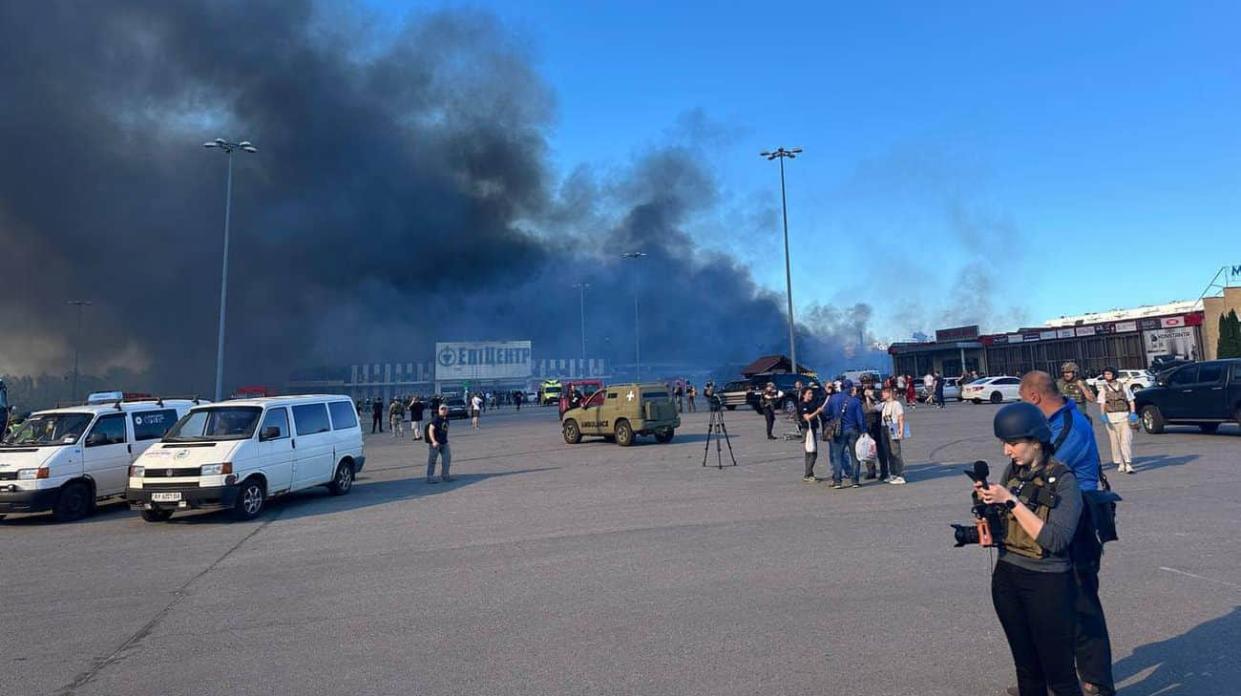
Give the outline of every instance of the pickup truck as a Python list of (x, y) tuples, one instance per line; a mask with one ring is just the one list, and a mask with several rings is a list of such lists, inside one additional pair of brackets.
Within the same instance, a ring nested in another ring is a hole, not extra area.
[(1236, 422), (1241, 425), (1241, 358), (1191, 363), (1159, 374), (1154, 386), (1135, 393), (1135, 405), (1146, 433), (1161, 434), (1167, 424), (1197, 425), (1203, 432), (1214, 433), (1222, 423)]

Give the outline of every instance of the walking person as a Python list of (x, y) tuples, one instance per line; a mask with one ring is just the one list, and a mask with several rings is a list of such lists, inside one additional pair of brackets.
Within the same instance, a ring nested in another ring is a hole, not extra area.
[(382, 401), (379, 397), (375, 397), (372, 403), (372, 434), (383, 432), (382, 426), (383, 412), (383, 405)]
[(390, 430), (392, 431), (394, 439), (404, 437), (404, 430), (403, 426), (405, 410), (404, 405), (399, 397), (393, 397), (388, 408), (388, 415)]
[(472, 428), (477, 431), (480, 427), (480, 416), (484, 403), (483, 397), (476, 393), (471, 398), (471, 412)]
[(1109, 439), (1113, 465), (1121, 472), (1133, 475), (1132, 456), (1132, 446), (1133, 430), (1131, 423), (1136, 421), (1136, 413), (1135, 400), (1132, 392), (1116, 379), (1117, 373), (1115, 368), (1108, 367), (1103, 370), (1103, 382), (1095, 382), (1098, 389), (1097, 400), (1102, 410)]
[(696, 394), (696, 389), (692, 383), (687, 385), (686, 394), (688, 402), (688, 408), (690, 413), (696, 412), (695, 400)]
[(941, 409), (945, 407), (944, 395), (945, 379), (941, 373), (935, 371), (934, 376), (933, 390), (934, 388), (934, 402), (937, 407)]
[(777, 405), (783, 396), (782, 392), (777, 391), (773, 382), (768, 382), (760, 397), (761, 408), (766, 421), (766, 435), (768, 440), (773, 440), (777, 439), (772, 433), (776, 418), (775, 411)]
[(679, 414), (683, 413), (685, 405), (684, 400), (685, 390), (682, 382), (678, 379), (675, 389), (675, 397)]
[[(429, 424), (426, 431), (426, 437), (429, 448), (426, 471), (426, 483), (431, 484), (437, 483), (441, 480), (448, 483), (454, 479), (450, 476), (451, 456), (448, 437), (449, 422), (447, 405), (440, 405), (436, 416)], [(437, 457), (440, 461), (441, 478), (437, 480), (435, 475)]]
[(933, 398), (935, 383), (935, 375), (933, 371), (929, 371), (923, 378), (922, 383), (923, 381), (924, 402), (929, 405), (933, 405)]
[(409, 406), (409, 410), (411, 415), (411, 437), (415, 440), (419, 440), (423, 439), (422, 424), (425, 406), (419, 395), (415, 395)]
[(901, 485), (905, 484), (902, 448), (905, 423), (904, 409), (894, 390), (890, 388), (885, 388), (882, 393), (883, 400), (881, 407), (881, 432), (887, 455), (888, 468), (890, 476), (887, 480), (888, 484)]
[(974, 495), (986, 504), (1003, 506), (1002, 542), (992, 578), (992, 597), (995, 611), (1005, 633), (1015, 665), (1018, 696), (1081, 696), (1082, 692), (1074, 666), (1075, 626), (1073, 564), (1068, 551), (1076, 536), (1083, 505), (1073, 470), (1053, 458), (1052, 432), (1038, 407), (1021, 402), (1003, 406), (994, 417), (993, 430), (1010, 462), (999, 481), (984, 488), (981, 482), (974, 483)]
[(799, 419), (803, 433), (804, 463), (804, 471), (803, 482), (812, 483), (817, 481), (814, 472), (818, 451), (818, 419), (824, 408), (825, 404), (816, 404), (814, 389), (806, 388), (800, 392), (800, 400), (798, 406)]
[(914, 380), (912, 375), (906, 375), (904, 394), (906, 400), (906, 404), (911, 408), (916, 407), (916, 390)]

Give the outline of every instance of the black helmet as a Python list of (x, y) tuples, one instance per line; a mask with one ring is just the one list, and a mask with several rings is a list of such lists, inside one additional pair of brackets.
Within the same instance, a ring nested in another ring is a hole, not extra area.
[(1115, 376), (1113, 377), (1118, 377), (1119, 373), (1117, 369), (1113, 367), (1109, 366), (1103, 369), (1100, 373), (1101, 378), (1105, 373), (1110, 372)]
[(1050, 443), (1052, 439), (1051, 431), (1047, 421), (1043, 414), (1035, 405), (1024, 402), (1019, 402), (1004, 406), (996, 413), (993, 424), (995, 436), (1002, 441), (1009, 442), (1027, 438), (1036, 440), (1042, 443)]

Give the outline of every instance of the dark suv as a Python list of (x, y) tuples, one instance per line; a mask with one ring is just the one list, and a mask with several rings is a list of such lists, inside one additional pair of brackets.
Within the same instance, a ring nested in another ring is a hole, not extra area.
[(1159, 374), (1155, 386), (1138, 391), (1135, 395), (1135, 404), (1145, 430), (1149, 433), (1161, 433), (1168, 424), (1197, 425), (1203, 432), (1214, 433), (1221, 423), (1234, 422), (1241, 424), (1241, 358), (1191, 363)]

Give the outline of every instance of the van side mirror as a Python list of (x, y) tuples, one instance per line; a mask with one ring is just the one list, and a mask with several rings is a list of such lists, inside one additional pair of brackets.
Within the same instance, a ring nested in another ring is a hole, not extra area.
[(260, 442), (278, 439), (282, 436), (279, 427), (275, 426), (270, 426), (262, 430), (260, 437)]

